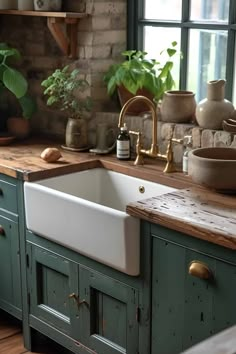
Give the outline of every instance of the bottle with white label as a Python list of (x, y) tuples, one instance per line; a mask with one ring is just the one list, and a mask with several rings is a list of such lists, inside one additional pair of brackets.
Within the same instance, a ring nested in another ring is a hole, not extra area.
[(120, 128), (120, 131), (117, 137), (116, 152), (117, 159), (122, 160), (129, 160), (130, 158), (130, 137), (129, 132), (128, 132), (126, 123), (124, 123), (124, 126)]
[(190, 150), (191, 152), (192, 146), (192, 136), (185, 136), (185, 138), (187, 138), (186, 146), (185, 151), (183, 155), (183, 167), (182, 169), (185, 174), (188, 174), (188, 157)]

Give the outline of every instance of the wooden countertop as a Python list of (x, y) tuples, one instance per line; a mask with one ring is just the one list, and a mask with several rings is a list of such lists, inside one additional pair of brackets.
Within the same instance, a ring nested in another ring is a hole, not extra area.
[[(114, 155), (95, 155), (88, 152), (71, 152), (61, 149), (59, 145), (44, 139), (31, 139), (24, 142), (16, 142), (8, 146), (0, 146), (0, 172), (12, 177), (28, 181), (34, 181), (91, 168), (99, 167), (103, 167), (132, 176), (149, 180), (154, 182), (164, 184), (176, 188), (175, 192), (129, 204), (126, 209), (129, 214), (187, 234), (192, 236), (218, 244), (231, 249), (236, 249), (236, 195), (231, 196), (220, 194), (198, 186), (192, 182), (190, 177), (180, 172), (176, 172), (168, 174), (163, 173), (165, 162), (157, 160), (151, 160), (145, 159), (145, 166), (134, 166), (132, 161), (119, 162)], [(62, 154), (62, 158), (55, 163), (47, 163), (39, 157), (41, 153), (45, 148), (51, 146), (58, 147)]]

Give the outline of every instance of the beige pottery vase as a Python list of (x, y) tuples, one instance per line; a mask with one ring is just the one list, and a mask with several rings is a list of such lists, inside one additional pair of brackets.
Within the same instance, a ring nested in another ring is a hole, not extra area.
[(30, 134), (30, 120), (22, 118), (23, 117), (9, 117), (7, 120), (7, 129), (10, 134), (18, 139), (23, 139), (27, 138)]
[(229, 118), (231, 114), (234, 110), (234, 107), (232, 103), (224, 98), (225, 96), (225, 87), (226, 81), (222, 79), (220, 80), (209, 81), (207, 85), (207, 97), (199, 102), (196, 109), (196, 119), (198, 124), (201, 128), (208, 129), (222, 129), (222, 124), (223, 120)]
[(178, 90), (171, 90), (164, 93), (163, 99), (161, 103), (160, 109), (161, 115), (161, 120), (165, 122), (180, 123), (188, 123), (195, 120), (195, 112), (196, 106), (195, 95), (192, 91)]
[(65, 139), (65, 143), (66, 147), (72, 150), (82, 150), (87, 148), (88, 146), (88, 135), (87, 120), (83, 119), (84, 118), (77, 119), (69, 118), (66, 127)]

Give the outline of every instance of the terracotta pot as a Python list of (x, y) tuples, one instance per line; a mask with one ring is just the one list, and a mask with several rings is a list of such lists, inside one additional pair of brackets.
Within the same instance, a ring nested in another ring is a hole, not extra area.
[(234, 107), (232, 103), (224, 98), (225, 96), (225, 88), (226, 80), (215, 80), (213, 81), (209, 81), (207, 85), (207, 98), (201, 100), (197, 106), (196, 113), (196, 119), (199, 126), (205, 129), (222, 129), (222, 125), (223, 121), (229, 118), (234, 111)]
[(161, 120), (166, 122), (181, 123), (187, 123), (195, 120), (195, 112), (196, 106), (195, 95), (192, 91), (178, 90), (171, 91), (165, 91), (162, 102), (160, 108), (161, 116)]
[(22, 118), (23, 117), (11, 117), (7, 119), (7, 129), (10, 134), (18, 139), (23, 139), (29, 136), (30, 134), (30, 120)]
[[(153, 101), (154, 95), (145, 89), (139, 89), (136, 93), (136, 95), (134, 95), (127, 90), (124, 86), (120, 86), (117, 88), (118, 96), (120, 101), (121, 107), (131, 98), (135, 96), (140, 95), (144, 96), (148, 98), (152, 101)], [(145, 112), (149, 111), (149, 108), (142, 102), (135, 102), (129, 106), (126, 113), (130, 115), (138, 115)]]
[(79, 150), (80, 149), (84, 149), (88, 147), (88, 137), (87, 120), (83, 119), (82, 118), (78, 119), (69, 118), (66, 126), (65, 143), (66, 147), (73, 149)]

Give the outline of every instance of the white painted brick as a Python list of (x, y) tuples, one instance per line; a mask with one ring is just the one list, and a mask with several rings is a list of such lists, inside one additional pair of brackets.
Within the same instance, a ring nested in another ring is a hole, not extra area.
[(224, 131), (216, 131), (214, 135), (214, 146), (217, 147), (226, 147), (231, 145), (232, 139), (231, 133)]

